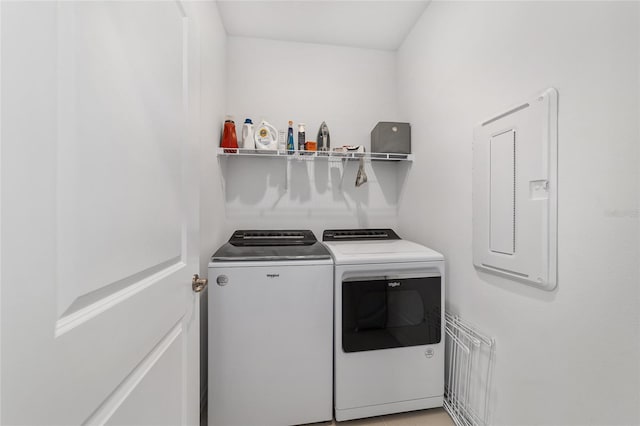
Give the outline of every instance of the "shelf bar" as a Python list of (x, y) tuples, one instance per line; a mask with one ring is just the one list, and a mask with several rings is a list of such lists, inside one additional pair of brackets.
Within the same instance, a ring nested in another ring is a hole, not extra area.
[(325, 151), (304, 151), (296, 150), (293, 154), (289, 154), (288, 151), (264, 150), (237, 148), (218, 148), (218, 156), (225, 157), (255, 157), (282, 158), (304, 160), (326, 159), (331, 160), (343, 160), (358, 159), (362, 158), (368, 161), (413, 161), (414, 155), (401, 153), (373, 153)]

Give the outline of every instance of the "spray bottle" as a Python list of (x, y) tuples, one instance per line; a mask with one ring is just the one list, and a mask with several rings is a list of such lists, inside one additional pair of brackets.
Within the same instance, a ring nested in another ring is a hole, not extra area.
[(295, 146), (293, 132), (293, 121), (289, 120), (288, 125), (290, 126), (288, 127), (287, 144), (288, 154), (292, 155), (295, 151)]

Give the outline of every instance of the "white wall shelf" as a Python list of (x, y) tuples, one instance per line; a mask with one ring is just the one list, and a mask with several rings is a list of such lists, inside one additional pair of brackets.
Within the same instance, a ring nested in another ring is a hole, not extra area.
[(413, 161), (414, 154), (393, 153), (351, 152), (317, 151), (295, 151), (292, 155), (285, 151), (263, 150), (236, 148), (218, 148), (217, 157), (252, 157), (275, 158), (284, 158), (308, 161), (321, 160), (335, 161), (359, 159), (362, 158), (366, 161)]

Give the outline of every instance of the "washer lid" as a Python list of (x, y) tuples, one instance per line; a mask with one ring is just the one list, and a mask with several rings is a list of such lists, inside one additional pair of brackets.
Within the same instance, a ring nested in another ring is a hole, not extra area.
[(217, 250), (211, 258), (211, 262), (220, 261), (262, 261), (328, 259), (331, 257), (327, 248), (317, 241), (313, 233), (308, 230), (239, 230), (234, 232), (229, 241)]
[(236, 230), (229, 240), (229, 243), (235, 246), (282, 246), (293, 245), (297, 246), (306, 245), (312, 245), (317, 242), (315, 235), (309, 230)]
[(324, 244), (328, 247), (332, 254), (336, 264), (384, 263), (403, 262), (436, 261), (440, 261), (444, 260), (443, 255), (433, 250), (419, 244), (410, 241), (398, 240), (363, 241), (351, 242), (324, 241)]

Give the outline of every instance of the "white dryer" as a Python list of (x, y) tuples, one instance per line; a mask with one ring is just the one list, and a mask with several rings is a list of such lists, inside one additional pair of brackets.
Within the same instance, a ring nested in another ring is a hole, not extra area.
[(331, 252), (335, 263), (334, 396), (335, 419), (339, 421), (443, 406), (445, 349), (444, 338), (444, 259), (442, 255), (421, 245), (400, 239), (392, 229), (366, 229), (362, 230), (326, 230), (322, 239)]
[(327, 421), (332, 419), (333, 264), (329, 252), (315, 237), (311, 231), (236, 231), (228, 242), (213, 255), (209, 267), (210, 286), (208, 295), (209, 359), (209, 426), (281, 426)]

